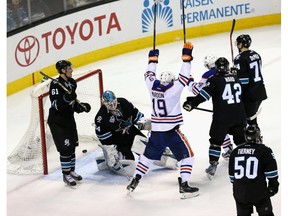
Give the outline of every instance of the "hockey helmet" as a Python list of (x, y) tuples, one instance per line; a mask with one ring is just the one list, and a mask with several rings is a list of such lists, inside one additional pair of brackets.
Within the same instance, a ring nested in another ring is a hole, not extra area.
[(225, 57), (221, 57), (217, 59), (215, 63), (215, 68), (216, 68), (218, 72), (224, 73), (228, 73), (229, 71), (229, 62)]
[(245, 130), (245, 138), (247, 142), (252, 143), (260, 143), (261, 141), (261, 135), (259, 127), (256, 125), (249, 125)]
[(70, 61), (66, 60), (61, 60), (56, 63), (56, 67), (57, 71), (61, 74), (62, 72), (63, 74), (62, 69), (66, 70), (68, 67), (72, 67), (72, 63)]
[(247, 34), (241, 34), (243, 35), (239, 35), (236, 39), (237, 45), (241, 43), (242, 43), (244, 47), (249, 48), (252, 42), (252, 41), (251, 37)]
[(160, 76), (160, 83), (165, 86), (174, 81), (175, 81), (175, 76), (172, 72), (168, 71), (165, 71), (161, 73)]
[(210, 55), (205, 56), (203, 62), (205, 67), (209, 69), (214, 68), (215, 66), (215, 62), (217, 59), (218, 58), (214, 55), (212, 54), (208, 54)]
[(102, 102), (106, 107), (107, 109), (112, 111), (117, 109), (117, 99), (115, 95), (112, 91), (109, 90), (105, 91), (102, 95)]

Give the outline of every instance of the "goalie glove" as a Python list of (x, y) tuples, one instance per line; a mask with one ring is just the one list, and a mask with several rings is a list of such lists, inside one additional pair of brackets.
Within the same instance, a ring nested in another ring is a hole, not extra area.
[(141, 130), (151, 130), (151, 120), (144, 117), (142, 117), (137, 123), (138, 129)]
[(193, 44), (189, 42), (188, 42), (184, 43), (184, 45), (182, 51), (182, 58), (183, 62), (191, 62), (193, 59), (192, 52), (193, 48)]

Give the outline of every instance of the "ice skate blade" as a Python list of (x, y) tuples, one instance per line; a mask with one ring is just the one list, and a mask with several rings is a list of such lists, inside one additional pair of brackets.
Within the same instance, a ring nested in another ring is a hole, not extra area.
[(127, 189), (127, 196), (131, 197), (134, 190), (135, 189), (129, 188), (131, 189)]
[(207, 177), (211, 182), (212, 180), (214, 176), (215, 175), (212, 175), (208, 173), (206, 173), (207, 175)]
[(191, 193), (180, 193), (180, 199), (186, 199), (196, 197), (199, 195), (199, 191)]
[(72, 189), (76, 189), (77, 187), (76, 186), (78, 185), (73, 185), (75, 186), (71, 185), (67, 184), (69, 183), (65, 183), (65, 186), (68, 187)]

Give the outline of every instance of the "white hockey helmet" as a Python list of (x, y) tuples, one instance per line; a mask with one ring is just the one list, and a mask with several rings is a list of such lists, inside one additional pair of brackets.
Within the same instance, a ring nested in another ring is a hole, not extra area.
[(160, 83), (165, 86), (174, 81), (175, 81), (175, 76), (172, 72), (168, 71), (165, 71), (161, 73), (160, 76)]
[(210, 55), (206, 55), (204, 58), (203, 62), (205, 67), (209, 69), (213, 68), (214, 66), (215, 68), (215, 62), (218, 58), (218, 57), (212, 54), (208, 54)]

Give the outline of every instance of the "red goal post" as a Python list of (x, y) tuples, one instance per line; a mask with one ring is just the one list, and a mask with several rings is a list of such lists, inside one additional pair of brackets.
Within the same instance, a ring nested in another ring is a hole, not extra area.
[[(48, 174), (48, 164), (53, 163), (57, 166), (51, 167), (55, 168), (60, 167), (59, 157), (59, 153), (57, 153), (47, 121), (49, 110), (51, 104), (49, 100), (49, 88), (51, 80), (48, 80), (39, 84), (32, 89), (31, 94), (32, 107), (31, 108), (31, 117), (29, 127), (19, 143), (8, 157), (7, 172), (15, 174), (32, 174), (39, 173)], [(103, 93), (103, 78), (101, 69), (87, 72), (73, 72), (73, 77), (77, 83), (77, 98), (82, 102), (88, 102), (91, 106), (91, 111), (87, 113), (74, 114), (76, 121), (80, 144), (87, 141), (91, 142), (96, 140), (95, 130), (93, 126), (94, 119), (97, 112), (101, 105), (101, 96)], [(50, 156), (53, 159), (49, 159)]]

